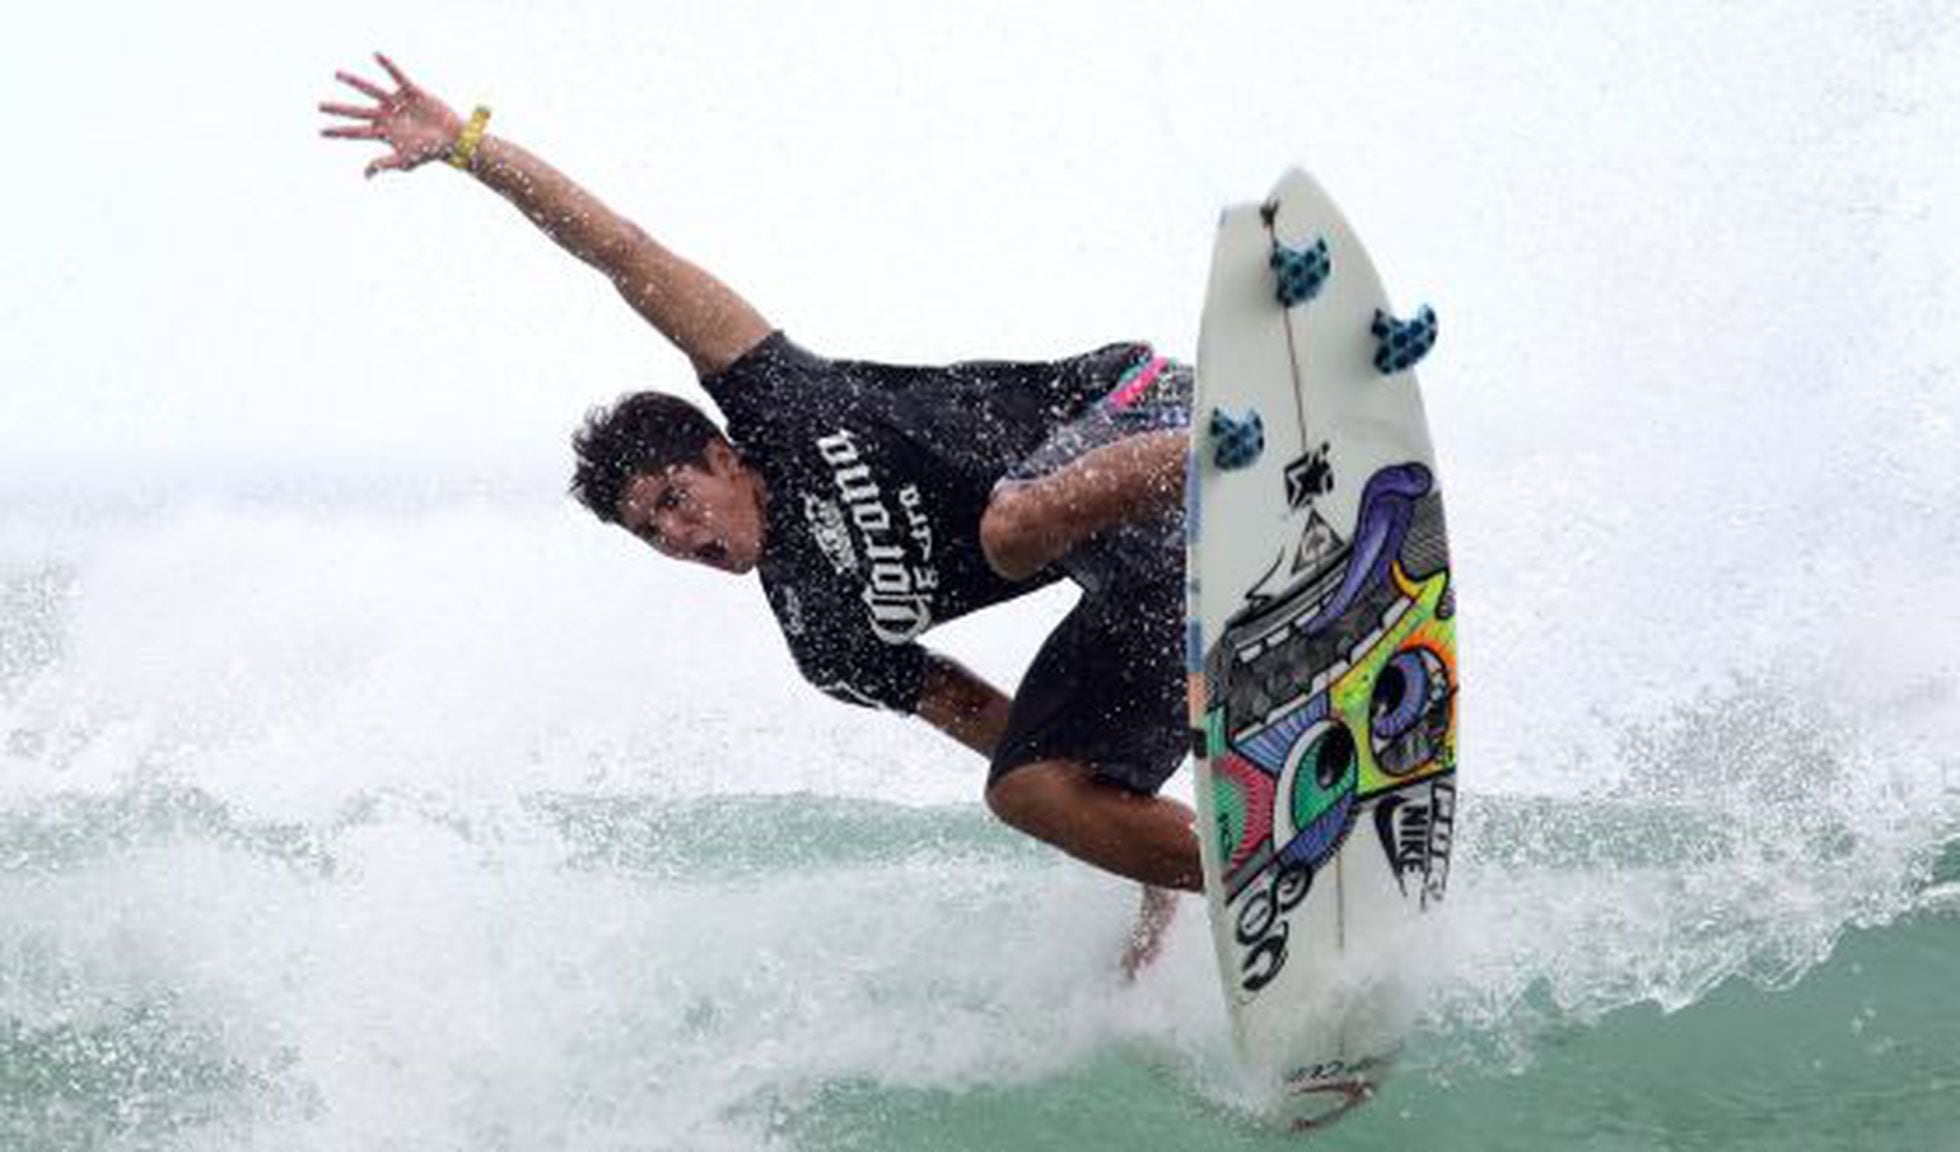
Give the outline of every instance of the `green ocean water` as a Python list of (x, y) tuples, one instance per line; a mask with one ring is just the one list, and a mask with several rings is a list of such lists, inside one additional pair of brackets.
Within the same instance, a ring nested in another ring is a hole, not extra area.
[[(801, 795), (685, 799), (536, 793), (501, 815), (441, 813), (411, 795), (370, 796), (319, 823), (257, 821), (196, 788), (153, 786), (10, 802), (0, 817), (0, 1148), (39, 1150), (292, 1148), (1277, 1149), (1303, 1143), (1257, 1115), (1236, 1075), (1199, 915), (1188, 907), (1165, 961), (1135, 988), (1122, 988), (1111, 964), (1128, 910), (1126, 894), (1011, 837), (974, 805), (912, 806)], [(1807, 960), (1749, 933), (1502, 944), (1510, 969), (1479, 972), (1478, 945), (1466, 945), (1381, 1098), (1311, 1143), (1334, 1149), (1944, 1149), (1960, 1139), (1960, 849), (1930, 846), (1899, 901), (1861, 922), (1822, 908), (1821, 948)], [(1618, 877), (1646, 875), (1637, 856), (1601, 873), (1598, 838), (1517, 840), (1525, 829), (1625, 826), (1631, 815), (1581, 803), (1480, 796), (1469, 810), (1460, 919), (1492, 914), (1480, 894), (1501, 870), (1584, 874), (1560, 919), (1589, 924)], [(1574, 976), (1571, 958), (1597, 948), (1691, 977), (1599, 985), (1611, 962)], [(1720, 853), (1719, 844), (1691, 837), (1673, 851)]]
[[(1592, 1022), (1547, 1026), (1532, 1039), (1528, 1066), (1435, 1065), (1417, 1055), (1379, 1101), (1308, 1141), (1172, 1089), (1142, 1055), (1112, 1054), (1055, 1083), (963, 1093), (889, 1093), (868, 1085), (839, 1085), (797, 1119), (795, 1146), (828, 1149), (1049, 1149), (1139, 1147), (1402, 1149), (1414, 1147), (1622, 1150), (1681, 1149), (1944, 1149), (1960, 1144), (1960, 1000), (1951, 993), (1960, 974), (1960, 914), (1916, 914), (1888, 927), (1847, 932), (1830, 960), (1787, 990), (1769, 991), (1737, 980), (1690, 1007), (1670, 1014), (1646, 1005), (1621, 1009)], [(1453, 1049), (1467, 1038), (1442, 1038)]]

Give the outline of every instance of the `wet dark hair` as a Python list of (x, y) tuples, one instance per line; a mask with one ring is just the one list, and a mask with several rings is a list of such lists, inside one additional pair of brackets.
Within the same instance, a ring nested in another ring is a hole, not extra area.
[(678, 465), (705, 466), (708, 446), (727, 439), (707, 414), (683, 399), (659, 392), (646, 391), (623, 396), (609, 408), (590, 409), (581, 428), (571, 437), (576, 463), (569, 491), (602, 522), (619, 523), (619, 502), (633, 476), (659, 473)]

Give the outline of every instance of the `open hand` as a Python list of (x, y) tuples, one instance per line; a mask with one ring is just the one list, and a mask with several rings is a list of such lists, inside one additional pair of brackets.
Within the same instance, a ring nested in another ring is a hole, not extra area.
[(367, 178), (387, 169), (406, 171), (450, 153), (464, 125), (460, 117), (439, 99), (416, 86), (386, 55), (376, 52), (376, 60), (397, 86), (393, 92), (345, 71), (336, 72), (336, 79), (375, 101), (372, 106), (323, 103), (318, 106), (323, 113), (360, 122), (355, 124), (337, 124), (322, 130), (323, 137), (382, 141), (392, 149), (391, 154), (373, 160), (364, 171)]

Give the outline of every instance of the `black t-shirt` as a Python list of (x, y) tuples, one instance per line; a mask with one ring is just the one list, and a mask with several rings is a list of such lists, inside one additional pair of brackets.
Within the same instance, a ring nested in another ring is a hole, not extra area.
[(777, 331), (722, 372), (701, 381), (727, 417), (729, 439), (768, 484), (766, 537), (758, 568), (767, 597), (803, 676), (829, 695), (851, 703), (912, 712), (918, 705), (927, 658), (916, 638), (928, 628), (1052, 582), (1057, 571), (1012, 583), (991, 572), (979, 545), (979, 523), (996, 481), (1055, 428), (1112, 388), (1124, 370), (1149, 353), (1146, 345), (1124, 343), (1059, 362), (969, 362), (940, 367), (909, 367), (827, 359), (811, 354)]

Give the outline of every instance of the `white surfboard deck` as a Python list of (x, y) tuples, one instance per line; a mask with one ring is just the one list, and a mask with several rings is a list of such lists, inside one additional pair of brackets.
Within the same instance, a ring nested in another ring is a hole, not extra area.
[[(1446, 890), (1456, 782), (1456, 672), (1454, 609), (1437, 473), (1414, 370), (1378, 371), (1375, 314), (1393, 311), (1360, 240), (1320, 186), (1297, 169), (1285, 175), (1267, 202), (1229, 208), (1220, 220), (1199, 345), (1188, 500), (1190, 666), (1198, 815), (1209, 913), (1234, 1031), (1245, 1059), (1272, 1080), (1284, 1121), (1302, 1129), (1328, 1123), (1374, 1094), (1409, 1026), (1411, 979), (1423, 961), (1423, 924)], [(1324, 238), (1332, 270), (1311, 301), (1283, 306), (1270, 260), (1276, 243), (1301, 250)], [(1265, 447), (1251, 464), (1221, 468), (1209, 426), (1215, 410), (1241, 421), (1257, 412)]]

